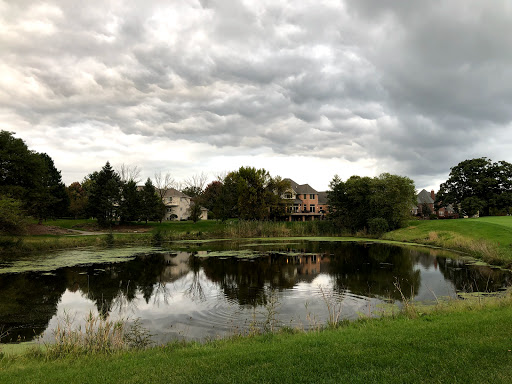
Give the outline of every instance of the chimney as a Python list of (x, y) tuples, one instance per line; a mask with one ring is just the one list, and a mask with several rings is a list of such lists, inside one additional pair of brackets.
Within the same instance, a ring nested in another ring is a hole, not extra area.
[(430, 194), (432, 199), (435, 200), (435, 194), (434, 189), (433, 191), (432, 189)]

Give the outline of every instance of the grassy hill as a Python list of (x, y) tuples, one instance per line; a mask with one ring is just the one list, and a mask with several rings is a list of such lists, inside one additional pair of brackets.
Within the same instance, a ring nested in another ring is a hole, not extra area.
[(481, 258), (488, 262), (510, 265), (512, 264), (512, 216), (503, 216), (499, 217), (486, 217), (474, 219), (442, 220), (418, 220), (410, 221), (407, 227), (385, 234), (382, 239), (419, 243), (464, 251)]

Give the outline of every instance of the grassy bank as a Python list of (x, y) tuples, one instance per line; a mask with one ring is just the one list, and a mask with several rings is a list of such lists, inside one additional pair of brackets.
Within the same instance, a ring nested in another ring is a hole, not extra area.
[(112, 355), (92, 354), (78, 358), (66, 357), (55, 359), (27, 355), (0, 359), (0, 382), (17, 383), (96, 383), (100, 382), (119, 383), (262, 383), (313, 383), (424, 382), (507, 383), (512, 381), (512, 340), (510, 333), (512, 322), (512, 307), (509, 299), (484, 306), (478, 303), (460, 308), (456, 306), (412, 319), (402, 315), (397, 317), (358, 321), (345, 324), (340, 328), (314, 332), (268, 334), (212, 342), (205, 345), (192, 344), (182, 345), (173, 344), (142, 351), (124, 352)]
[(410, 221), (407, 227), (385, 234), (382, 239), (416, 243), (437, 246), (466, 252), (491, 264), (512, 265), (512, 217), (487, 217), (475, 219), (443, 220)]

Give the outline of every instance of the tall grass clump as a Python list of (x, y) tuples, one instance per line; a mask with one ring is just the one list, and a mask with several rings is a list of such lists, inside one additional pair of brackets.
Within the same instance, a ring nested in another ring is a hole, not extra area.
[(320, 291), (324, 302), (327, 308), (328, 314), (327, 326), (331, 328), (335, 328), (338, 326), (342, 312), (343, 306), (343, 302), (341, 298), (335, 295), (331, 292), (330, 294), (326, 293), (322, 286), (318, 286)]
[(122, 350), (146, 348), (152, 343), (151, 338), (152, 335), (141, 325), (138, 319), (128, 328), (126, 320), (111, 320), (108, 316), (104, 317), (90, 313), (85, 319), (85, 324), (76, 326), (74, 317), (65, 312), (63, 319), (59, 320), (57, 327), (53, 330), (54, 342), (46, 344), (46, 356), (51, 359), (55, 359), (63, 357), (76, 356), (91, 354), (111, 354)]

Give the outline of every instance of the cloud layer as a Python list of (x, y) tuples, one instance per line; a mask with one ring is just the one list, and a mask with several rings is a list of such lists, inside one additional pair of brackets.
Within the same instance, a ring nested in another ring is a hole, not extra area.
[(108, 161), (138, 164), (149, 175), (156, 170), (168, 170), (183, 178), (190, 172), (230, 170), (242, 165), (267, 166), (272, 173), (325, 187), (333, 175), (396, 173), (411, 176), (419, 187), (433, 187), (446, 178), (450, 167), (465, 159), (482, 156), (512, 162), (512, 107), (512, 5), (506, 1), (483, 2), (462, 0), (397, 3), (383, 0), (309, 1), (188, 1), (88, 1), (81, 4), (65, 0), (42, 3), (28, 1), (0, 2), (0, 44), (3, 52), (0, 67), (0, 128), (13, 131), (35, 149), (51, 154), (68, 182), (80, 179)]

